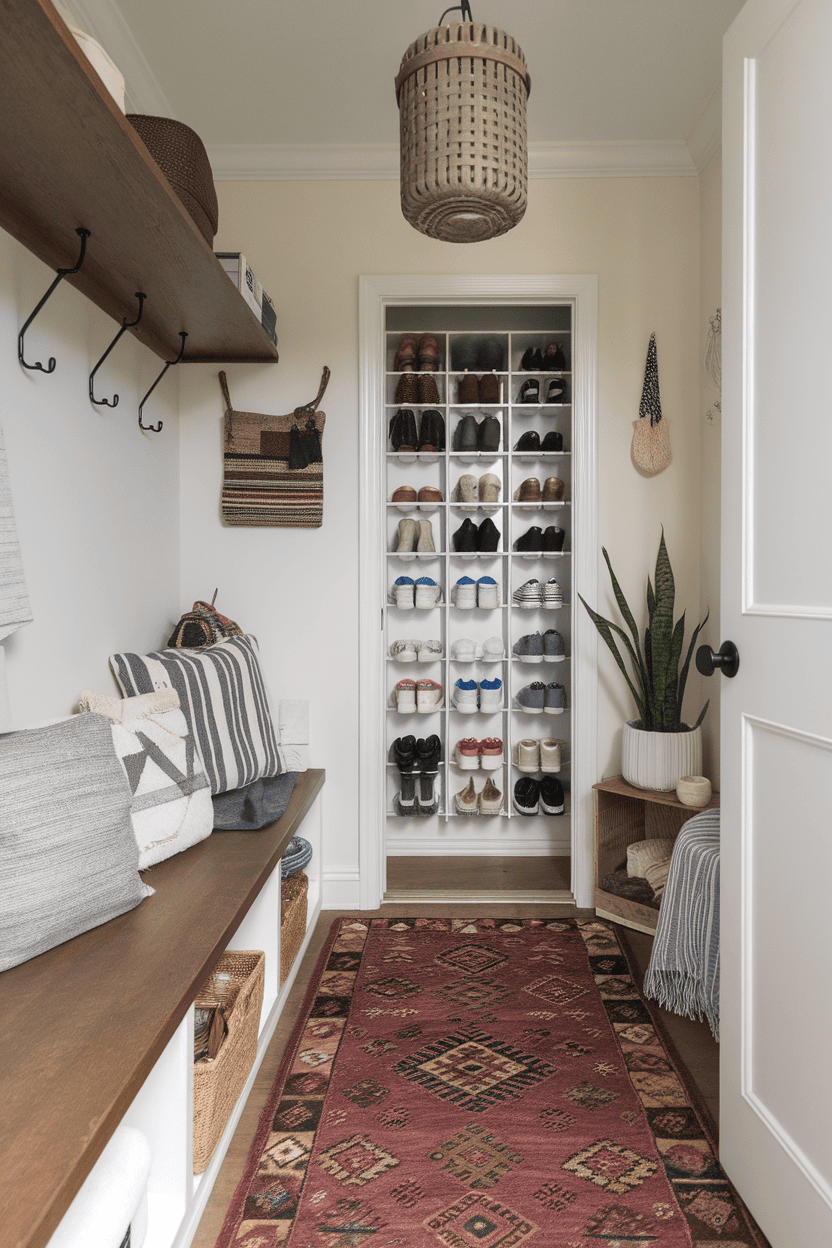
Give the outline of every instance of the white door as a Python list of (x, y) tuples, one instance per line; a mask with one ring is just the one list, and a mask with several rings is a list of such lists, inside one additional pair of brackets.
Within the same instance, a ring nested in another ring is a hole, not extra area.
[(832, 4), (829, 0), (749, 0), (724, 39), (723, 393), (722, 638), (737, 643), (741, 664), (736, 678), (722, 681), (722, 813), (721, 1156), (726, 1169), (775, 1248), (824, 1248), (832, 1243), (832, 929), (828, 914), (832, 874), (832, 275)]

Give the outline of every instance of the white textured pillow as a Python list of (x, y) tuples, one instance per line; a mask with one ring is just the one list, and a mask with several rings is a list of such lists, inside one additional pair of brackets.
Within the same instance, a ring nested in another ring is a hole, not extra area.
[(179, 704), (179, 697), (174, 689), (163, 689), (152, 693), (121, 699), (86, 690), (79, 697), (79, 710), (103, 716), (109, 721), (115, 749), (125, 771), (131, 789), (131, 816), (139, 853), (139, 869), (143, 870), (205, 839), (213, 830), (213, 807), (208, 779)]
[(649, 839), (632, 843), (627, 848), (627, 875), (647, 878), (647, 869), (651, 864), (670, 857), (674, 843), (673, 839)]
[(646, 869), (645, 878), (653, 890), (656, 900), (660, 899), (662, 895), (667, 881), (671, 859), (670, 856), (651, 863)]

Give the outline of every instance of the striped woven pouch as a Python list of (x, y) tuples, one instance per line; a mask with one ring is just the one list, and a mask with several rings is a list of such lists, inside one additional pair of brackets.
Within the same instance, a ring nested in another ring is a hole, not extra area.
[(221, 501), (222, 518), (226, 525), (299, 527), (308, 528), (321, 527), (323, 517), (323, 467), (322, 442), (326, 415), (318, 409), (329, 379), (330, 371), (325, 365), (317, 398), (288, 415), (276, 416), (233, 410), (225, 372), (218, 373), (226, 405), (224, 429), (223, 481)]

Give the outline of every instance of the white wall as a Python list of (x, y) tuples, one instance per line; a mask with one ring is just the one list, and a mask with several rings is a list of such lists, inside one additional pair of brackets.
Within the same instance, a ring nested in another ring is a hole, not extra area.
[[(88, 395), (88, 374), (120, 328), (63, 281), (26, 335), (26, 359), (58, 362), (51, 375), (21, 369), (16, 356), (17, 333), (55, 275), (6, 233), (0, 233), (0, 422), (4, 430), (15, 513), (34, 621), (4, 641), (13, 726), (19, 727), (71, 713), (83, 688), (116, 693), (107, 658), (114, 650), (158, 648), (179, 615), (179, 495), (178, 380), (174, 369), (154, 394), (145, 417), (162, 418), (165, 428), (157, 435), (138, 431), (136, 405), (162, 367), (160, 360), (126, 334), (97, 376), (97, 395), (121, 396), (116, 410), (92, 407)], [(70, 230), (72, 256), (67, 263), (76, 261), (75, 237)]]
[[(333, 373), (323, 406), (326, 412), (324, 525), (318, 530), (224, 528), (220, 521), (222, 400), (214, 366), (192, 366), (181, 375), (181, 457), (182, 602), (208, 595), (219, 585), (218, 607), (258, 636), (274, 696), (310, 698), (315, 765), (327, 767), (325, 822), (326, 905), (344, 904), (357, 895), (358, 825), (358, 630), (379, 625), (358, 615), (358, 435), (357, 280), (360, 274), (429, 273), (598, 273), (599, 282), (599, 533), (638, 619), (643, 619), (646, 579), (653, 569), (662, 523), (676, 576), (678, 609), (698, 619), (700, 508), (699, 417), (699, 192), (696, 178), (535, 181), (531, 185), (529, 208), (522, 224), (502, 238), (471, 245), (449, 245), (420, 236), (400, 216), (398, 185), (388, 182), (220, 183), (220, 226), (216, 249), (243, 250), (277, 305), (280, 361), (276, 366), (237, 365), (226, 369), (236, 409), (284, 413), (314, 396), (324, 362)], [(674, 461), (666, 471), (649, 481), (637, 474), (629, 459), (632, 422), (637, 416), (648, 339), (656, 330), (662, 406), (670, 425)], [(598, 778), (619, 772), (621, 722), (633, 714), (614, 661), (603, 649), (600, 660)], [(599, 551), (598, 609), (615, 610)], [(691, 697), (685, 709), (695, 716), (701, 704)]]

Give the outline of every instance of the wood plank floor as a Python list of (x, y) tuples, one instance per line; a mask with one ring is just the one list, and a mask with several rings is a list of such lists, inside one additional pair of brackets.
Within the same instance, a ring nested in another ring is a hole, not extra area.
[[(194, 1248), (213, 1248), (231, 1198), (243, 1171), (262, 1108), (267, 1099), (286, 1044), (289, 1038), (320, 952), (333, 921), (339, 917), (410, 916), (459, 917), (459, 904), (395, 904), (387, 904), (375, 911), (326, 911), (321, 914), (284, 1011), (263, 1061), (212, 1193), (193, 1241)], [(689, 1020), (661, 1011), (672, 1040), (695, 1081), (714, 1118), (718, 1122), (718, 1048), (706, 1023)], [(487, 917), (555, 917), (568, 916), (591, 917), (594, 912), (565, 905), (526, 905), (509, 903), (488, 906)], [(627, 929), (626, 934), (643, 979), (650, 953), (652, 937)], [(547, 860), (533, 859), (539, 867)]]
[(480, 856), (450, 857), (394, 856), (387, 859), (387, 888), (390, 893), (433, 887), (444, 891), (455, 890), (460, 892), (505, 891), (570, 891), (571, 861), (569, 857), (548, 857)]

